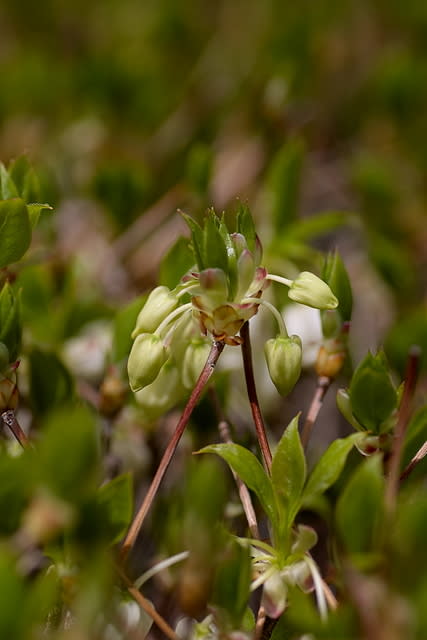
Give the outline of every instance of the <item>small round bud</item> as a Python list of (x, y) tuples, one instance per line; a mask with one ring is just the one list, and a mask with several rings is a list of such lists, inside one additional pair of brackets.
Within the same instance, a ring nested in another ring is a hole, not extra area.
[(153, 333), (164, 319), (178, 306), (179, 301), (176, 295), (165, 286), (158, 286), (150, 293), (137, 318), (135, 329), (132, 333), (132, 338), (144, 333)]
[(144, 333), (137, 336), (132, 347), (128, 361), (128, 372), (131, 389), (135, 392), (140, 390), (154, 381), (157, 377), (161, 369), (167, 358), (167, 352), (160, 337), (154, 334)]
[(292, 390), (300, 376), (301, 372), (302, 354), (301, 340), (298, 336), (294, 335), (290, 337), (279, 336), (267, 341), (264, 346), (264, 350), (267, 364), (270, 376), (279, 393), (283, 396), (287, 396)]
[(330, 288), (326, 283), (311, 272), (301, 272), (297, 278), (292, 283), (288, 294), (291, 299), (302, 304), (319, 309), (335, 309), (338, 305), (338, 300), (332, 292)]

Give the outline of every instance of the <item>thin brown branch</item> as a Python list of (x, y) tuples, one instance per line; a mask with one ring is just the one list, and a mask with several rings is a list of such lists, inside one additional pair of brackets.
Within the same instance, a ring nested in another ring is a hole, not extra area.
[(141, 607), (152, 619), (159, 629), (171, 640), (181, 640), (175, 632), (161, 615), (156, 611), (152, 605), (133, 584), (121, 567), (117, 565), (116, 569), (120, 577), (125, 584), (130, 594)]
[(427, 454), (427, 440), (413, 457), (405, 468), (400, 475), (399, 480), (400, 482), (407, 478), (416, 466)]
[(251, 343), (250, 338), (249, 323), (245, 322), (240, 331), (241, 338), (243, 339), (242, 348), (242, 352), (248, 397), (257, 434), (259, 444), (266, 470), (270, 473), (272, 460), (271, 452), (267, 438), (263, 419), (257, 395), (253, 369)]
[(224, 342), (214, 342), (205, 365), (195, 386), (173, 434), (168, 444), (143, 502), (134, 518), (126, 537), (121, 550), (121, 558), (124, 562), (134, 545), (145, 518), (158, 491), (161, 482), (164, 476), (186, 427), (192, 413), (207, 383), (213, 372), (217, 362), (224, 348)]
[(301, 440), (304, 447), (306, 447), (310, 438), (312, 430), (323, 404), (324, 398), (331, 384), (331, 378), (324, 376), (320, 376), (317, 380), (316, 388), (312, 399), (302, 431)]
[[(238, 490), (239, 495), (247, 521), (249, 529), (253, 538), (260, 539), (260, 536), (255, 511), (252, 502), (249, 491), (243, 482), (234, 471), (232, 471)], [(225, 420), (221, 420), (218, 425), (220, 435), (224, 442), (229, 443), (233, 443), (230, 433), (228, 424)]]
[(401, 457), (403, 449), (405, 435), (410, 416), (411, 405), (415, 390), (418, 374), (420, 355), (420, 349), (414, 345), (409, 352), (405, 376), (405, 381), (403, 393), (400, 405), (396, 427), (393, 447), (390, 458), (388, 477), (387, 476), (385, 495), (385, 502), (389, 511), (393, 510), (395, 505), (399, 486), (399, 481)]
[(28, 438), (17, 421), (14, 410), (6, 410), (1, 415), (3, 422), (10, 430), (23, 449), (30, 448), (31, 444)]

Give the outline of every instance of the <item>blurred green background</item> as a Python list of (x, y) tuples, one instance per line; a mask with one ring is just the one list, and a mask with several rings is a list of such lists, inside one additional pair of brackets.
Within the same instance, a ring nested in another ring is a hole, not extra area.
[[(55, 204), (55, 216), (46, 215), (40, 247), (46, 246), (46, 236), (59, 263), (79, 257), (79, 296), (86, 289), (114, 307), (155, 283), (161, 256), (185, 228), (176, 212), (179, 207), (198, 216), (209, 206), (230, 209), (238, 196), (249, 202), (267, 245), (281, 233), (283, 242), (272, 244), (272, 261), (279, 251), (302, 267), (316, 259), (286, 240), (287, 230), (296, 220), (327, 212), (336, 214), (299, 232), (299, 238), (315, 249), (340, 248), (352, 277), (356, 300), (354, 338), (356, 356), (386, 339), (390, 358), (402, 370), (409, 344), (416, 341), (427, 346), (426, 297), (427, 47), (427, 4), (421, 0), (334, 0), (293, 2), (280, 0), (200, 0), (44, 0), (36, 5), (28, 0), (3, 0), (0, 6), (0, 156), (4, 163), (24, 152), (39, 167), (46, 200)], [(66, 331), (71, 335), (80, 321)], [(281, 225), (271, 223), (277, 215)]]

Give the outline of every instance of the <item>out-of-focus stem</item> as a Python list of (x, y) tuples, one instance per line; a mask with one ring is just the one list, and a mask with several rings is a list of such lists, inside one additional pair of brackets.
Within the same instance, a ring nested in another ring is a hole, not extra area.
[(161, 631), (171, 640), (180, 640), (179, 636), (174, 631), (166, 621), (154, 608), (148, 600), (144, 597), (127, 576), (121, 567), (117, 565), (116, 569), (120, 577), (125, 584), (130, 594), (134, 599), (149, 616)]
[(4, 423), (10, 430), (14, 436), (21, 446), (25, 449), (30, 447), (30, 442), (28, 438), (20, 426), (16, 418), (14, 410), (7, 410), (2, 413), (1, 417)]
[(399, 475), (401, 458), (406, 430), (409, 421), (410, 415), (411, 402), (414, 394), (417, 380), (420, 356), (420, 348), (415, 346), (410, 349), (407, 363), (404, 388), (399, 410), (395, 433), (394, 442), (390, 458), (385, 495), (385, 502), (389, 512), (393, 511), (396, 501), (399, 485)]
[(402, 481), (408, 477), (412, 471), (416, 466), (427, 454), (427, 440), (413, 457), (401, 474), (399, 480)]
[(253, 369), (250, 336), (249, 327), (249, 323), (245, 322), (240, 330), (240, 334), (243, 340), (242, 347), (242, 351), (245, 375), (248, 397), (256, 429), (259, 444), (264, 462), (265, 467), (270, 474), (272, 457), (266, 434), (265, 428), (257, 395)]
[(316, 388), (311, 402), (303, 428), (301, 437), (301, 441), (304, 447), (307, 446), (313, 427), (316, 421), (323, 403), (326, 394), (331, 384), (331, 378), (324, 376), (320, 376), (317, 380)]
[(224, 342), (213, 342), (211, 349), (205, 365), (194, 388), (173, 434), (168, 444), (142, 504), (139, 509), (133, 521), (127, 534), (121, 550), (121, 559), (124, 562), (133, 547), (146, 516), (157, 493), (158, 489), (186, 427), (190, 417), (207, 383), (213, 372), (217, 362), (224, 348)]

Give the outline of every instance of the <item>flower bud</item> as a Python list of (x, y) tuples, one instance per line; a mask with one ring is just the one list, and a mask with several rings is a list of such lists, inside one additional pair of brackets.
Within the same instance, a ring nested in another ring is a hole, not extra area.
[(325, 340), (324, 344), (319, 348), (315, 369), (318, 376), (324, 376), (330, 378), (335, 378), (341, 370), (346, 358), (346, 347), (343, 338), (339, 337), (340, 338)]
[(304, 271), (300, 273), (298, 277), (292, 282), (289, 292), (289, 298), (295, 301), (305, 305), (320, 309), (335, 309), (338, 305), (338, 301), (328, 285), (322, 280), (312, 273)]
[(160, 337), (154, 334), (144, 333), (137, 336), (131, 350), (128, 361), (128, 372), (131, 389), (135, 392), (140, 390), (153, 382), (157, 377), (161, 369), (167, 358), (167, 352)]
[(263, 605), (267, 616), (271, 618), (276, 619), (282, 614), (286, 607), (287, 603), (288, 588), (286, 583), (278, 571), (272, 574), (264, 583), (262, 597), (262, 605)]
[(186, 389), (192, 389), (195, 385), (205, 365), (210, 352), (210, 341), (200, 338), (198, 339), (193, 339), (187, 347), (185, 351), (184, 358), (182, 364), (182, 381)]
[(151, 333), (155, 331), (163, 320), (178, 306), (179, 301), (176, 295), (165, 286), (159, 286), (152, 290), (148, 297), (137, 318), (135, 329), (132, 333), (132, 338), (144, 333)]
[(181, 381), (180, 373), (172, 359), (169, 359), (162, 368), (157, 378), (152, 383), (136, 393), (136, 400), (146, 417), (153, 420), (171, 409), (185, 397), (185, 390)]
[(265, 355), (270, 376), (279, 393), (283, 396), (287, 396), (292, 390), (300, 376), (301, 372), (302, 354), (301, 340), (298, 336), (294, 335), (289, 337), (278, 336), (267, 341), (264, 346)]

